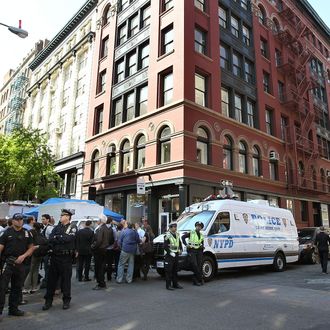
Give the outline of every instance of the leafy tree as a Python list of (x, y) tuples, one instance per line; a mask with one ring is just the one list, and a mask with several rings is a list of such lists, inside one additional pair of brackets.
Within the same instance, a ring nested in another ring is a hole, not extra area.
[(18, 128), (10, 135), (0, 135), (0, 200), (13, 200), (17, 199), (28, 200), (32, 200), (37, 199), (41, 201), (50, 197), (58, 196), (57, 187), (62, 180), (54, 170), (54, 158), (48, 145), (46, 135), (39, 130), (33, 130), (22, 128)]

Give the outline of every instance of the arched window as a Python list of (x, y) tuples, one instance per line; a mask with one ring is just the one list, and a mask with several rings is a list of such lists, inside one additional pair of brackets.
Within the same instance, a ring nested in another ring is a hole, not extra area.
[(320, 171), (321, 180), (322, 184), (322, 189), (325, 193), (326, 191), (326, 183), (325, 170), (322, 168)]
[(260, 24), (265, 25), (266, 25), (266, 13), (264, 8), (260, 5), (258, 6), (259, 10), (258, 15), (258, 19), (260, 23)]
[(92, 155), (91, 162), (91, 173), (90, 177), (91, 179), (96, 178), (99, 176), (99, 159), (100, 155), (98, 150), (95, 150)]
[(247, 148), (245, 143), (241, 141), (239, 143), (239, 172), (244, 173), (248, 173), (247, 163)]
[(277, 19), (275, 18), (273, 18), (273, 24), (274, 22), (273, 26), (274, 30), (275, 33), (279, 33), (281, 29), (280, 26), (280, 25)]
[(304, 187), (306, 186), (305, 173), (304, 165), (302, 161), (299, 161), (298, 166), (298, 173), (300, 178), (299, 179), (300, 185)]
[(102, 24), (103, 26), (109, 23), (111, 15), (111, 9), (110, 11), (111, 6), (109, 5), (105, 8), (102, 18)]
[(165, 126), (161, 131), (159, 135), (159, 139), (158, 143), (159, 147), (158, 153), (159, 151), (159, 163), (161, 164), (166, 163), (171, 161), (171, 141), (170, 136), (171, 132), (169, 127)]
[(271, 151), (269, 154), (269, 178), (272, 180), (278, 180), (278, 162), (276, 158), (275, 156), (274, 158), (274, 153), (276, 156), (276, 152), (275, 151)]
[(258, 146), (253, 146), (252, 164), (253, 168), (253, 175), (256, 176), (260, 176), (261, 174), (261, 162), (260, 151)]
[(233, 170), (233, 144), (232, 140), (230, 136), (226, 135), (224, 138), (223, 153), (223, 168), (226, 169)]
[(106, 175), (112, 175), (116, 173), (116, 148), (114, 144), (111, 144), (108, 149), (107, 160), (107, 166)]
[(128, 140), (125, 140), (122, 145), (121, 152), (121, 172), (126, 172), (130, 170), (130, 144)]
[(208, 155), (209, 143), (209, 137), (207, 131), (203, 128), (199, 127), (201, 128), (198, 128), (197, 133), (198, 137), (197, 138), (197, 161), (202, 164), (208, 164), (208, 159), (209, 159)]
[(141, 169), (145, 167), (145, 147), (146, 139), (144, 135), (140, 135), (140, 136), (137, 141), (136, 146), (136, 154), (135, 169)]

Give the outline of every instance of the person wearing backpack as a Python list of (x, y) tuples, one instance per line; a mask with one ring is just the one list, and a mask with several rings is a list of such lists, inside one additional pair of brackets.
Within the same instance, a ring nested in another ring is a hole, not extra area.
[(101, 215), (98, 222), (98, 226), (95, 231), (94, 240), (91, 246), (92, 250), (94, 254), (95, 268), (95, 274), (97, 285), (92, 289), (94, 290), (106, 289), (105, 277), (104, 276), (105, 270), (105, 266), (106, 250), (109, 245), (109, 240), (110, 232), (106, 224), (107, 216)]
[(31, 229), (31, 233), (33, 238), (33, 243), (36, 248), (32, 254), (30, 270), (24, 282), (24, 286), (23, 293), (35, 293), (38, 289), (38, 283), (39, 269), (42, 258), (47, 254), (48, 248), (48, 240), (42, 235), (41, 231), (43, 227), (42, 223), (35, 222), (33, 225), (33, 229)]

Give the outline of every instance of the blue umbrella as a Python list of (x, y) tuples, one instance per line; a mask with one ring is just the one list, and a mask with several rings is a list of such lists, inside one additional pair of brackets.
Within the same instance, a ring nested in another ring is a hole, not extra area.
[(122, 215), (110, 210), (110, 209), (104, 207), (104, 208), (103, 212), (105, 216), (109, 216), (113, 218), (113, 220), (118, 221), (116, 222), (120, 222), (124, 217)]

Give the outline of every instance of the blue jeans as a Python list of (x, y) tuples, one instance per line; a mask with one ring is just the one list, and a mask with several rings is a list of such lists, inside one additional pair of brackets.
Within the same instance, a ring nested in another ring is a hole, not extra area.
[(122, 250), (120, 254), (119, 261), (117, 275), (116, 281), (120, 283), (123, 281), (124, 271), (125, 265), (127, 261), (128, 263), (128, 267), (126, 277), (126, 281), (131, 284), (134, 270), (134, 254), (132, 253), (127, 253), (123, 251)]

